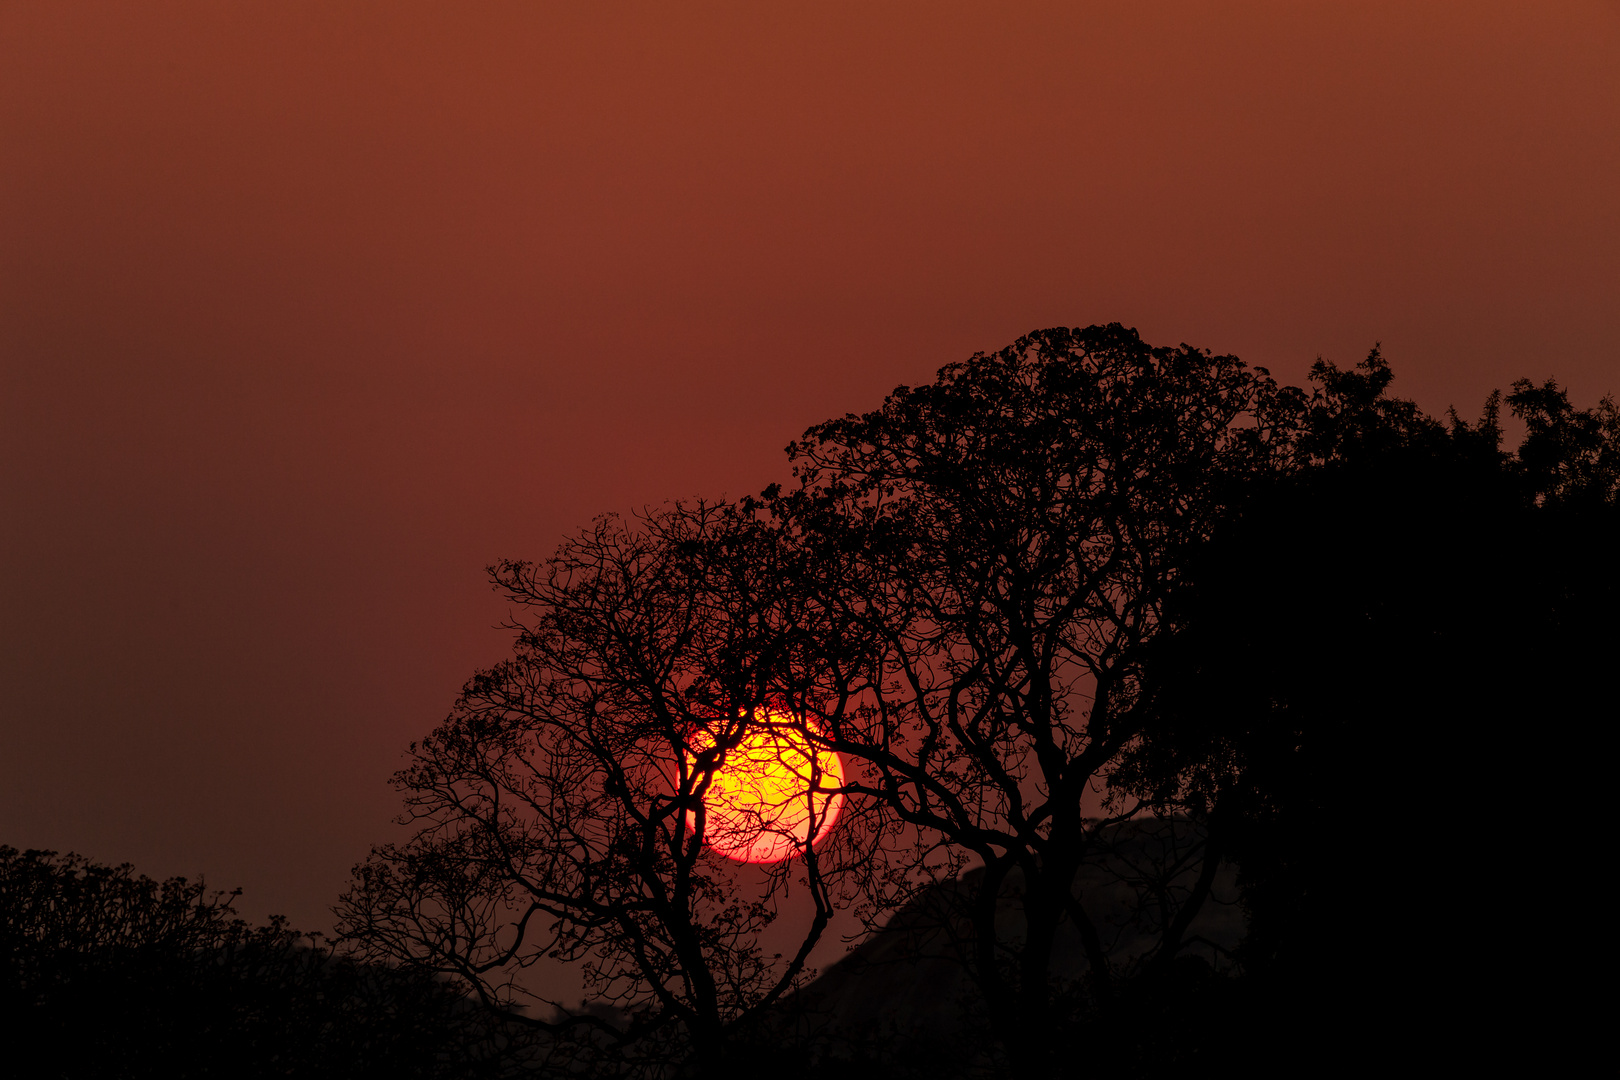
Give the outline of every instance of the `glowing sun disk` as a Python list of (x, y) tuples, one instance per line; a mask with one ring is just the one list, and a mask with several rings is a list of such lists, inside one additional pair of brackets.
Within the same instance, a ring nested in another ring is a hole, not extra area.
[[(727, 858), (750, 863), (772, 863), (794, 857), (825, 837), (842, 809), (843, 795), (835, 790), (843, 784), (843, 765), (837, 752), (814, 748), (801, 730), (791, 726), (791, 717), (766, 711), (758, 721), (749, 724), (738, 744), (726, 752), (704, 793), (704, 842)], [(703, 731), (688, 754), (688, 766), (697, 768), (696, 755), (714, 744), (712, 736)], [(687, 819), (687, 829), (694, 829), (694, 821)]]

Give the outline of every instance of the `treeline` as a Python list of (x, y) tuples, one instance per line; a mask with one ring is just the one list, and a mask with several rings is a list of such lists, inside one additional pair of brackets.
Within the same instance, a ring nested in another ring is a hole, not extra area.
[[(37, 854), (7, 857), (71, 894), (77, 880), (179, 898), (214, 939), (163, 938), (196, 985), (264, 985), (285, 1011), (220, 992), (196, 1005), (205, 1031), (258, 1033), (220, 1053), (261, 1062), (279, 1044), (398, 1072), (512, 1067), (559, 1075), (911, 1074), (1040, 1077), (1099, 1071), (1133, 1077), (1200, 1071), (1326, 1074), (1416, 1056), (1448, 1061), (1554, 1047), (1532, 1020), (1570, 986), (1569, 913), (1595, 909), (1602, 731), (1612, 715), (1620, 522), (1620, 411), (1611, 399), (1579, 409), (1556, 384), (1517, 383), (1471, 420), (1432, 417), (1391, 393), (1392, 371), (1377, 350), (1350, 371), (1318, 362), (1307, 388), (1286, 387), (1234, 357), (1147, 345), (1130, 329), (1046, 330), (897, 390), (876, 410), (819, 425), (789, 447), (796, 481), (735, 502), (672, 503), (631, 520), (602, 517), (541, 563), (505, 562), (490, 573), (513, 607), (513, 655), (470, 679), (445, 723), (416, 745), (397, 780), (416, 834), (373, 851), (338, 904), (342, 950), (230, 921), (220, 900)], [(703, 844), (704, 794), (726, 755), (764, 723), (843, 758), (843, 814), (827, 839), (776, 865), (739, 866)], [(972, 991), (952, 1032), (920, 1048), (902, 1032), (810, 1017), (810, 955), (845, 910), (876, 932), (896, 913), (917, 938), (946, 943)], [(535, 964), (575, 964), (593, 999), (585, 1009), (545, 999)], [(76, 970), (75, 932), (15, 936), (47, 959), (15, 971)], [(36, 972), (27, 1005), (65, 1032), (73, 993)], [(1213, 904), (1239, 903), (1247, 930), (1236, 944), (1202, 936)], [(61, 985), (116, 985), (104, 972)], [(84, 956), (138, 953), (96, 944)]]
[(278, 919), (255, 926), (235, 916), (232, 893), (209, 892), (202, 882), (176, 878), (155, 882), (125, 865), (110, 868), (73, 855), (0, 847), (0, 1023), (4, 1030), (0, 1064), (7, 1076), (51, 1078), (148, 1077), (467, 1077), (507, 1075), (522, 1059), (522, 1036), (473, 1006), (460, 990), (427, 970), (364, 966), (317, 935), (302, 935)]
[[(1201, 1064), (1325, 1071), (1422, 1047), (1500, 1046), (1515, 1017), (1554, 981), (1548, 947), (1508, 926), (1550, 916), (1543, 900), (1499, 885), (1509, 865), (1578, 859), (1592, 813), (1591, 741), (1609, 705), (1620, 415), (1611, 399), (1581, 410), (1552, 382), (1490, 395), (1478, 420), (1437, 419), (1390, 393), (1392, 371), (1377, 350), (1351, 371), (1318, 362), (1308, 389), (1284, 386), (1234, 357), (1152, 345), (1116, 325), (1042, 331), (897, 390), (875, 411), (820, 424), (788, 448), (796, 480), (735, 503), (673, 503), (629, 521), (602, 517), (542, 563), (504, 562), (490, 572), (514, 608), (514, 655), (470, 680), (446, 723), (416, 746), (396, 782), (420, 831), (372, 854), (339, 905), (345, 931), (371, 958), (453, 972), (494, 1002), (525, 1000), (524, 967), (542, 956), (577, 964), (599, 1007), (554, 1010), (557, 1046), (576, 1040), (595, 1068), (725, 1074), (755, 1060), (812, 974), (805, 962), (838, 911), (852, 908), (872, 927), (930, 897), (953, 897), (947, 931), (977, 991), (947, 1068), (1024, 1077), (1104, 1066), (1128, 1076)], [(827, 841), (767, 869), (737, 867), (702, 844), (703, 797), (716, 767), (761, 724), (779, 724), (845, 760), (845, 813)], [(1171, 863), (1134, 872), (1131, 953), (1118, 952), (1111, 891), (1085, 885), (1112, 859), (1120, 826), (1146, 816), (1187, 825)], [(1207, 962), (1193, 930), (1225, 868), (1234, 868), (1250, 931), (1240, 947)], [(893, 1070), (906, 1064), (852, 1045), (845, 1054)], [(1504, 404), (1524, 438), (1504, 448)], [(1066, 968), (1058, 944), (1073, 937), (1082, 956)]]
[[(1515, 383), (1508, 395), (1490, 394), (1479, 421), (1439, 420), (1388, 394), (1392, 372), (1376, 351), (1352, 372), (1317, 364), (1315, 403), (1300, 437), (1308, 462), (1255, 487), (1194, 556), (1169, 608), (1174, 626), (1150, 659), (1157, 688), (1154, 716), (1117, 779), (1208, 821), (1237, 872), (1249, 931), (1214, 999), (1182, 1001), (1158, 1036), (1143, 1036), (1130, 1051), (1159, 1071), (1173, 1030), (1202, 1033), (1181, 1054), (1265, 1073), (1379, 1068), (1398, 1060), (1556, 1073), (1588, 1008), (1581, 985), (1597, 956), (1568, 938), (1572, 912), (1600, 907), (1599, 870), (1608, 847), (1602, 745), (1615, 714), (1620, 602), (1620, 414), (1611, 398), (1579, 410), (1555, 384)], [(1159, 1002), (1189, 990), (1147, 982), (1140, 990)], [(1523, 435), (1506, 451), (1502, 424), (1511, 417)]]

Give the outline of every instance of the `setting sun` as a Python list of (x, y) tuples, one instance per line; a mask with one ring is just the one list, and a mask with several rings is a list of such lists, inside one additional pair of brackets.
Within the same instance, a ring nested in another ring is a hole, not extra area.
[(843, 784), (843, 768), (838, 753), (828, 750), (816, 751), (783, 714), (766, 712), (757, 723), (751, 724), (740, 743), (727, 754), (715, 772), (704, 797), (705, 816), (704, 841), (727, 858), (750, 863), (772, 863), (794, 857), (824, 837), (834, 825), (842, 807), (843, 795), (835, 790)]

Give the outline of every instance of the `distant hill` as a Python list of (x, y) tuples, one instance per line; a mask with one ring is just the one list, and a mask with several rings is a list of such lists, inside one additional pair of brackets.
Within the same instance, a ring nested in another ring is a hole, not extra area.
[[(959, 879), (935, 885), (792, 999), (788, 1006), (798, 1035), (809, 1038), (814, 1056), (838, 1058), (879, 1048), (881, 1053), (919, 1065), (935, 1057), (951, 1058), (958, 1073), (986, 1043), (979, 995), (964, 960), (972, 953), (972, 930), (964, 914), (983, 871), (972, 870)], [(1187, 856), (1201, 838), (1194, 826), (1180, 819), (1151, 819), (1117, 825), (1106, 834), (1107, 851), (1080, 871), (1074, 890), (1099, 928), (1113, 971), (1129, 976), (1156, 944), (1162, 923), (1158, 898), (1190, 891), (1199, 865)], [(1245, 930), (1232, 867), (1225, 867), (1218, 878), (1213, 893), (1191, 927), (1183, 954), (1200, 957), (1216, 970), (1227, 969)], [(1052, 969), (1055, 980), (1065, 986), (1077, 983), (1089, 969), (1077, 930), (1066, 921), (1054, 946)], [(1023, 940), (1022, 918), (1017, 904), (1023, 877), (1015, 871), (1005, 883), (998, 913), (998, 940), (1013, 949)]]

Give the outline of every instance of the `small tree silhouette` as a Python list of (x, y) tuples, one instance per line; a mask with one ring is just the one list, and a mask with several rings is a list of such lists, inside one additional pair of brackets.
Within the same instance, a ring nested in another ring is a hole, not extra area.
[[(793, 834), (794, 858), (761, 867), (737, 864), (703, 843), (709, 810), (704, 798), (728, 758), (757, 750), (759, 726), (800, 698), (831, 635), (806, 611), (798, 576), (776, 535), (745, 506), (673, 505), (632, 524), (606, 516), (539, 566), (509, 561), (491, 569), (494, 580), (521, 612), (515, 656), (470, 680), (445, 725), (410, 750), (411, 762), (397, 777), (417, 833), (404, 844), (379, 848), (360, 868), (340, 908), (343, 932), (370, 957), (421, 964), (456, 975), (492, 1006), (528, 1004), (552, 1011), (531, 1020), (554, 1034), (559, 1054), (657, 1070), (687, 1058), (709, 1072), (724, 1070), (746, 1028), (807, 976), (806, 961), (839, 901), (835, 881), (852, 862), (853, 826), (818, 847), (807, 842), (835, 789), (821, 776), (808, 777), (820, 793), (803, 792), (807, 830)], [(578, 965), (595, 1003), (585, 1010), (546, 1000), (525, 980), (525, 971), (546, 957)], [(787, 887), (803, 887), (811, 902), (787, 955), (765, 954), (758, 938), (779, 916)]]
[(1524, 421), (1528, 430), (1514, 462), (1516, 470), (1533, 489), (1538, 504), (1594, 510), (1604, 506), (1613, 507), (1620, 498), (1620, 409), (1612, 397), (1604, 397), (1594, 409), (1576, 410), (1569, 401), (1567, 393), (1551, 380), (1538, 387), (1528, 380), (1517, 380), (1507, 400), (1513, 414)]

